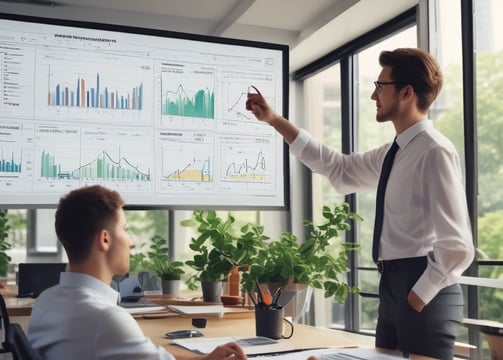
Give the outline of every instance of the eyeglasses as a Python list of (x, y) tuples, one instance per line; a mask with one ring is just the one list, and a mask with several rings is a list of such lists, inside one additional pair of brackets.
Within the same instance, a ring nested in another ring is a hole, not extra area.
[(386, 82), (374, 81), (375, 89), (375, 90), (379, 95), (382, 91), (383, 86), (388, 85), (397, 85), (401, 84), (405, 85), (405, 83), (401, 82)]

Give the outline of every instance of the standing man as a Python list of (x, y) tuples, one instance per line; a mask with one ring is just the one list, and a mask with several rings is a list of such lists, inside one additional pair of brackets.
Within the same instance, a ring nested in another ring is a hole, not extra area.
[[(110, 285), (113, 276), (127, 273), (129, 269), (129, 250), (134, 244), (127, 230), (127, 223), (123, 208), (124, 202), (118, 193), (99, 186), (91, 186), (75, 190), (61, 199), (55, 217), (55, 225), (56, 233), (68, 256), (69, 264), (67, 272), (61, 273), (59, 284), (43, 292), (37, 299), (33, 309), (29, 325), (28, 336), (30, 342), (47, 359), (70, 359), (74, 360), (107, 359), (175, 359), (172, 355), (146, 338), (135, 319), (124, 309), (117, 305), (119, 295)], [(222, 359), (243, 360), (247, 357), (235, 342), (217, 347), (211, 354), (192, 357), (201, 360), (218, 360)]]
[[(387, 185), (379, 186), (377, 206), (383, 205), (383, 209), (375, 212), (382, 218), (375, 223), (374, 258), (381, 274), (379, 289), (380, 300), (376, 333), (376, 347), (399, 350), (418, 358), (452, 359), (457, 329), (463, 315), (463, 298), (458, 278), (473, 260), (474, 250), (459, 157), (452, 143), (434, 128), (431, 120), (427, 119), (428, 109), (440, 92), (443, 80), (441, 71), (435, 59), (426, 52), (413, 47), (381, 52), (379, 59), (382, 68), (371, 97), (376, 103), (376, 121), (381, 122), (392, 121), (396, 132), (396, 151)], [(342, 154), (323, 145), (274, 111), (258, 91), (248, 95), (247, 108), (260, 120), (270, 124), (283, 136), (293, 154), (313, 171), (326, 176), (335, 189), (344, 194), (377, 189), (386, 154), (392, 146), (388, 144), (364, 153)], [(384, 200), (379, 200), (385, 194)]]

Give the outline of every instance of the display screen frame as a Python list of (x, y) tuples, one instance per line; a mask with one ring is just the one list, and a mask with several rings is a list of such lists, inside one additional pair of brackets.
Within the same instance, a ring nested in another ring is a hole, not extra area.
[[(129, 209), (172, 209), (289, 210), (289, 157), (287, 144), (273, 128), (255, 119), (251, 113), (243, 111), (246, 94), (252, 85), (257, 86), (275, 109), (288, 119), (289, 103), (289, 47), (285, 45), (128, 26), (0, 13), (0, 92), (0, 149), (0, 208), (55, 208), (61, 196), (76, 188), (97, 184), (119, 191)], [(193, 85), (190, 91), (183, 89), (182, 81), (189, 83)], [(33, 110), (29, 109), (29, 101), (15, 99), (29, 99), (31, 94)], [(144, 168), (139, 159), (145, 159), (151, 156)], [(167, 83), (179, 85), (168, 89), (162, 87)], [(77, 75), (76, 68), (87, 70)], [(142, 81), (130, 80), (137, 75)], [(106, 76), (117, 71), (118, 76)], [(78, 156), (78, 163), (70, 164)]]

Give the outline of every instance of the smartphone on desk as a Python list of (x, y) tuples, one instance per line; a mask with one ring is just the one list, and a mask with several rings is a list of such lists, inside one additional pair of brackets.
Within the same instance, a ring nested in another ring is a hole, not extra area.
[(200, 337), (204, 335), (199, 331), (197, 330), (178, 330), (176, 331), (169, 332), (165, 334), (166, 337), (172, 339), (180, 339), (185, 338)]

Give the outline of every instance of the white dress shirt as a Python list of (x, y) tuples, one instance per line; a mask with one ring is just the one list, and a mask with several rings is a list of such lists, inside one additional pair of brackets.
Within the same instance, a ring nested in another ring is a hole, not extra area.
[[(400, 147), (396, 155), (388, 182), (385, 197), (384, 214), (379, 253), (381, 259), (388, 260), (424, 256), (428, 256), (428, 267), (412, 289), (427, 304), (441, 289), (458, 282), (460, 276), (473, 260), (474, 252), (461, 168), (459, 158), (453, 144), (439, 132), (435, 130), (430, 120), (422, 120), (397, 136), (397, 142)], [(359, 191), (376, 191), (383, 161), (391, 143), (386, 144), (378, 148), (364, 153), (342, 154), (321, 144), (302, 129), (290, 148), (291, 152), (313, 171), (326, 176), (335, 189), (343, 195)]]
[(39, 349), (45, 359), (57, 360), (124, 359), (159, 359), (174, 360), (175, 358), (162, 348), (155, 345), (146, 337), (136, 321), (127, 311), (117, 305), (118, 293), (108, 285), (91, 276), (79, 273), (66, 272), (60, 274), (60, 284), (44, 291), (37, 299), (34, 305), (29, 323), (28, 338), (30, 342), (34, 347)]

